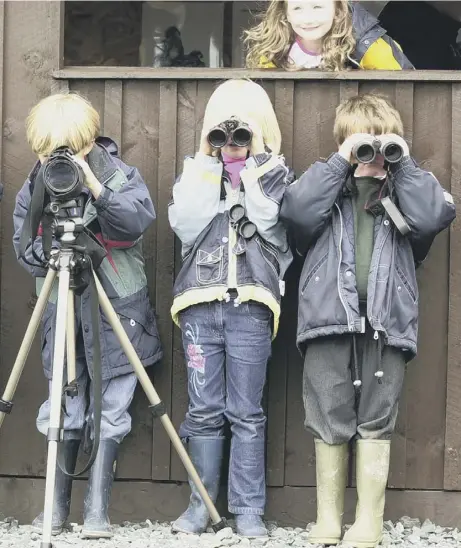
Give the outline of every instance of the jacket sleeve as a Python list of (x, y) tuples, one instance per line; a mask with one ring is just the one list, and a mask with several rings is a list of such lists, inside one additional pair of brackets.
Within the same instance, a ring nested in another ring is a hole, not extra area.
[(221, 162), (216, 158), (197, 153), (195, 158), (186, 158), (182, 175), (178, 179), (173, 187), (173, 198), (168, 211), (170, 226), (183, 244), (183, 250), (193, 246), (199, 235), (218, 213), (221, 196), (221, 182), (223, 167)]
[(415, 68), (404, 54), (400, 46), (391, 38), (387, 35), (385, 35), (380, 38), (371, 44), (365, 53), (360, 63), (360, 68), (367, 70), (410, 70)]
[(411, 230), (409, 237), (412, 247), (416, 263), (421, 263), (426, 257), (437, 234), (449, 226), (456, 217), (456, 211), (452, 195), (446, 192), (432, 173), (425, 171), (418, 167), (412, 158), (408, 157), (391, 167), (395, 192), (398, 199), (399, 208)]
[(286, 188), (280, 212), (280, 217), (293, 235), (295, 240), (298, 253), (305, 254), (312, 243), (316, 239), (330, 219), (335, 202), (345, 183), (350, 170), (350, 164), (336, 152), (325, 162), (316, 162), (296, 181)]
[(98, 213), (98, 219), (104, 239), (116, 242), (128, 242), (135, 241), (140, 238), (149, 226), (155, 219), (155, 209), (148, 190), (137, 168), (125, 166), (123, 163), (121, 167), (129, 181), (116, 192), (105, 186), (98, 199), (92, 202)]
[[(21, 234), (24, 223), (31, 201), (30, 181), (27, 180), (17, 195), (15, 201), (15, 206), (13, 214), (14, 233), (13, 238), (13, 245), (19, 264), (35, 277), (46, 277), (47, 270), (45, 266), (39, 264), (32, 252), (46, 263), (43, 252), (42, 241), (42, 236), (37, 236), (34, 242), (29, 244), (25, 251), (25, 260), (20, 257), (20, 242)], [(58, 247), (59, 244), (53, 238), (53, 247)]]
[(288, 246), (285, 228), (279, 220), (280, 207), (287, 185), (293, 181), (294, 175), (285, 164), (283, 157), (264, 153), (247, 159), (245, 167), (240, 174), (245, 190), (245, 208), (248, 219), (256, 225), (259, 234), (262, 238), (284, 251)]

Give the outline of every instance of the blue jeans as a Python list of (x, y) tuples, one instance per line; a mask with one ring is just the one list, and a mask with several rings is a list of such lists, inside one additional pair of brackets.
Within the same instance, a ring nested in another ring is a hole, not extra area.
[(229, 302), (212, 302), (192, 306), (181, 313), (180, 318), (188, 375), (189, 409), (180, 428), (180, 437), (185, 438), (201, 436), (220, 437), (224, 434), (225, 418), (229, 421), (232, 433), (229, 468), (228, 493), (229, 512), (236, 514), (263, 514), (266, 500), (264, 449), (266, 419), (261, 403), (266, 376), (267, 363), (271, 353), (271, 330), (272, 314), (266, 306), (252, 301), (235, 306), (233, 300)]

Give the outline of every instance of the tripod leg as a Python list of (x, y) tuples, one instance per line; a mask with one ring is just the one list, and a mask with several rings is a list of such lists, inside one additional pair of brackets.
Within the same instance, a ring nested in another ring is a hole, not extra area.
[(50, 295), (57, 272), (50, 268), (47, 273), (42, 290), (37, 301), (17, 356), (5, 390), (0, 401), (0, 429), (3, 423), (5, 415), (10, 413), (12, 408), (12, 400), (15, 393), (34, 339), (38, 329)]
[(75, 317), (74, 294), (71, 288), (68, 293), (67, 323), (66, 338), (67, 377), (67, 385), (65, 389), (66, 394), (71, 397), (74, 397), (78, 395), (78, 388), (76, 384), (76, 348), (75, 325)]
[(70, 279), (70, 261), (74, 252), (62, 250), (59, 260), (59, 274), (58, 297), (56, 315), (56, 326), (50, 401), (50, 413), (48, 433), (48, 452), (46, 478), (43, 526), (43, 535), (41, 548), (52, 548), (51, 540), (52, 532), (52, 518), (56, 475), (57, 453), (60, 436), (61, 401), (64, 373), (64, 362), (66, 343), (66, 333), (68, 298)]
[(163, 405), (124, 329), (107, 296), (96, 274), (93, 272), (98, 293), (99, 301), (108, 321), (113, 329), (139, 380), (152, 406), (162, 423), (189, 475), (196, 487), (207, 508), (214, 525), (213, 526), (214, 530), (216, 531), (224, 527), (224, 522), (217, 511), (200, 478), (170, 419), (166, 413)]

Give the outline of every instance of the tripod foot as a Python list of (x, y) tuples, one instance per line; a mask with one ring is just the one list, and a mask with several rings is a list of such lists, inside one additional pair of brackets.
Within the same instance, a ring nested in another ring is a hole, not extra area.
[(227, 527), (228, 526), (226, 521), (223, 517), (218, 523), (212, 524), (212, 528), (215, 533)]

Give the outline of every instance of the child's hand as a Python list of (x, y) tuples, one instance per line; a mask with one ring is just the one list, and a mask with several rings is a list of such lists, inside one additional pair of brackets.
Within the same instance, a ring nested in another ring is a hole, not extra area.
[(354, 146), (360, 143), (365, 142), (372, 144), (378, 137), (368, 134), (357, 133), (350, 136), (343, 142), (338, 151), (338, 154), (342, 156), (347, 162), (352, 163), (354, 159), (351, 157)]
[(250, 145), (250, 155), (254, 156), (265, 152), (265, 147), (263, 135), (261, 129), (258, 124), (250, 121), (248, 125), (253, 133), (252, 138)]
[(214, 154), (214, 150), (212, 146), (210, 144), (208, 140), (208, 134), (210, 130), (209, 128), (205, 129), (205, 127), (202, 131), (201, 137), (200, 144), (199, 152), (205, 155), (209, 156), (213, 156)]
[(403, 151), (403, 156), (409, 156), (410, 154), (409, 147), (407, 143), (401, 136), (394, 134), (386, 134), (378, 137), (377, 138), (381, 141), (382, 145), (384, 145), (390, 142), (396, 143), (396, 144), (400, 145)]
[(97, 200), (102, 191), (102, 186), (92, 171), (89, 165), (86, 160), (77, 156), (72, 156), (72, 160), (81, 167), (84, 174), (84, 184), (90, 191)]

